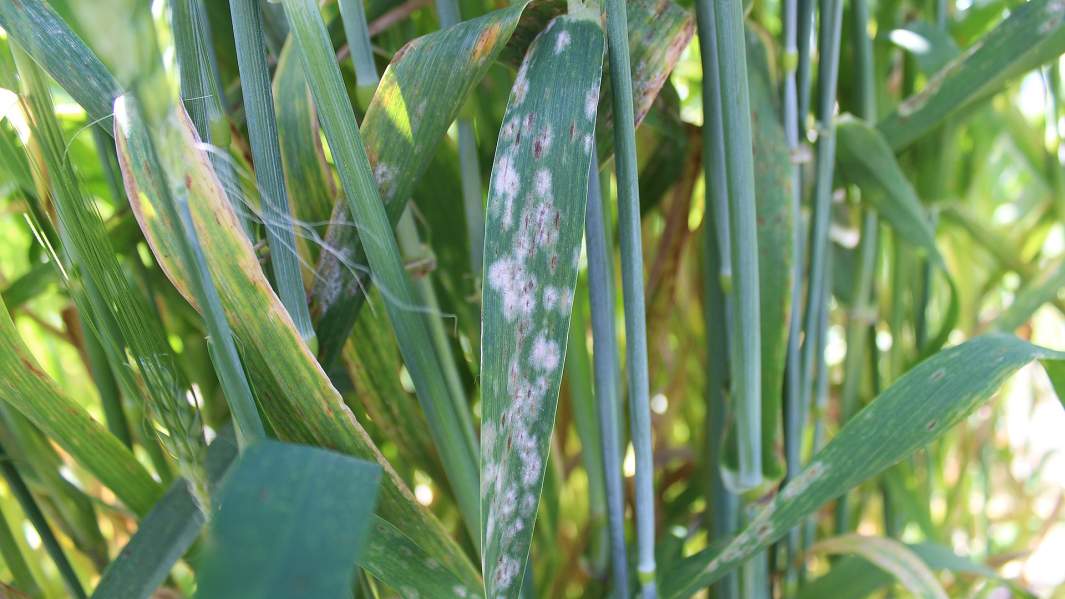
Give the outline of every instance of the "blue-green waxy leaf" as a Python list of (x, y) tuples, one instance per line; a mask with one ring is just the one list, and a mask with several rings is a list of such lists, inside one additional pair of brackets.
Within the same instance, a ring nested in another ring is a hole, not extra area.
[(312, 597), (323, 599), (350, 597), (356, 562), (370, 528), (382, 469), (378, 465), (321, 449), (262, 440), (244, 450), (212, 502), (212, 517), (200, 562), (197, 596), (203, 599), (229, 597), (259, 598)]
[(807, 466), (782, 488), (741, 533), (719, 551), (708, 549), (690, 557), (662, 576), (663, 597), (687, 597), (734, 569), (799, 523), (823, 504), (877, 474), (938, 437), (991, 397), (1007, 378), (1029, 363), (1038, 360), (1043, 364), (1060, 398), (1065, 392), (1065, 354), (1029, 344), (1012, 336), (988, 335), (942, 351), (917, 365), (848, 422), (824, 449), (814, 455)]
[(481, 462), (482, 568), (488, 597), (516, 597), (519, 591), (542, 487), (561, 376), (582, 234), (604, 44), (603, 33), (597, 21), (583, 15), (558, 17), (532, 42), (512, 90), (497, 146), (490, 191), (485, 235), (482, 342), (482, 383), (483, 413)]

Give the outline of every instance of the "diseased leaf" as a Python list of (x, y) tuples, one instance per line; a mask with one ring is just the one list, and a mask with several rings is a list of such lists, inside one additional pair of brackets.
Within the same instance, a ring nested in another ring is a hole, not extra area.
[[(278, 298), (272, 292), (249, 241), (244, 235), (187, 117), (174, 113), (175, 125), (182, 133), (180, 150), (187, 155), (186, 172), (171, 174), (189, 185), (189, 204), (200, 239), (204, 240), (204, 255), (247, 368), (264, 416), (282, 440), (313, 444), (377, 461), (385, 470), (378, 507), (379, 514), (440, 559), (443, 564), (472, 586), (478, 580), (475, 570), (435, 518), (415, 502), (414, 497), (375, 446), (330, 383), (326, 375), (299, 336)], [(153, 171), (142, 158), (148, 133), (140, 129), (119, 129), (116, 136), (123, 173), (132, 208), (155, 257), (170, 280), (189, 302), (196, 305), (187, 287), (187, 274), (175, 257), (178, 229), (155, 208), (161, 184), (166, 185), (166, 174)]]
[(1006, 379), (1028, 363), (1037, 360), (1044, 364), (1060, 399), (1065, 392), (1065, 354), (1029, 344), (1014, 337), (1002, 335), (987, 335), (942, 351), (914, 367), (845, 424), (827, 446), (812, 457), (808, 465), (780, 490), (740, 534), (719, 551), (705, 550), (688, 558), (660, 578), (663, 598), (686, 597), (713, 582), (786, 533), (823, 504), (875, 475), (936, 438), (990, 398)]
[(516, 597), (520, 590), (547, 462), (567, 339), (582, 235), (604, 43), (603, 31), (590, 14), (556, 17), (531, 45), (512, 90), (496, 151), (486, 219), (481, 367), (483, 412), (481, 464), (482, 566), (488, 597)]

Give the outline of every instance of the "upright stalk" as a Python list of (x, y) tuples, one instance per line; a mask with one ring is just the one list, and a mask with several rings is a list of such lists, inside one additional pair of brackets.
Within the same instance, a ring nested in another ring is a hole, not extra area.
[(637, 571), (643, 598), (650, 599), (656, 597), (654, 541), (655, 530), (653, 477), (654, 473), (649, 404), (649, 389), (645, 322), (644, 279), (635, 135), (635, 122), (629, 50), (626, 7), (623, 0), (608, 0), (606, 4), (608, 57), (613, 92), (612, 96), (619, 223), (621, 251), (630, 421), (636, 462), (635, 503), (637, 538)]
[(379, 75), (373, 57), (371, 42), (363, 4), (363, 0), (338, 0), (342, 22), (354, 68), (357, 86), (357, 100), (363, 109), (368, 105), (379, 82)]
[(732, 398), (735, 413), (738, 449), (738, 470), (733, 484), (737, 490), (753, 489), (762, 483), (761, 420), (761, 335), (757, 227), (754, 190), (754, 175), (752, 133), (742, 0), (722, 0), (712, 7), (718, 14), (710, 13), (714, 20), (720, 84), (722, 130), (724, 134), (725, 168), (728, 188), (729, 236), (733, 277), (731, 327), (736, 334), (729, 338)]
[(280, 298), (301, 336), (315, 352), (317, 345), (310, 318), (293, 229), (290, 225), (291, 214), (283, 173), (270, 80), (263, 37), (262, 16), (258, 0), (230, 0), (239, 71), (256, 180), (261, 197), (261, 206), (276, 288)]
[[(605, 482), (612, 582), (615, 597), (630, 597), (629, 588), (624, 516), (624, 492), (622, 480), (621, 448), (618, 405), (620, 399), (618, 384), (620, 378), (615, 326), (614, 284), (612, 275), (613, 263), (607, 240), (607, 227), (603, 204), (606, 194), (602, 194), (597, 160), (590, 165), (589, 191), (586, 213), (586, 247), (588, 267), (588, 283), (592, 330), (596, 406), (601, 435), (601, 450)], [(593, 146), (592, 157), (597, 155)]]
[[(784, 401), (784, 434), (786, 469), (786, 480), (797, 475), (801, 467), (801, 445), (808, 413), (803, 409), (802, 394), (801, 346), (802, 330), (800, 316), (802, 309), (802, 293), (805, 268), (803, 237), (805, 233), (801, 211), (802, 195), (802, 172), (798, 157), (800, 153), (798, 91), (796, 76), (800, 53), (798, 48), (799, 20), (799, 0), (783, 0), (783, 25), (784, 53), (782, 61), (784, 72), (782, 120), (792, 160), (790, 176), (792, 214), (793, 266), (789, 324), (785, 362)], [(789, 531), (785, 541), (786, 552), (785, 583), (787, 589), (797, 582), (796, 560), (799, 544), (799, 528), (794, 528)], [(809, 41), (807, 28), (806, 46)]]
[(825, 347), (825, 333), (820, 315), (827, 303), (829, 289), (826, 266), (829, 250), (828, 230), (831, 212), (831, 202), (835, 149), (835, 135), (833, 116), (836, 97), (842, 12), (842, 0), (821, 0), (820, 58), (819, 77), (819, 134), (817, 148), (817, 167), (813, 200), (813, 220), (809, 239), (810, 271), (805, 317), (805, 333), (802, 351), (803, 383), (803, 406), (810, 406), (816, 364)]
[[(479, 272), (483, 263), (484, 227), (484, 219), (481, 176), (472, 119), (462, 114), (457, 122), (458, 145), (462, 191), (469, 243), (472, 272)], [(436, 6), (441, 29), (445, 29), (460, 23), (461, 15), (457, 0), (436, 0)]]
[[(734, 536), (738, 524), (739, 498), (726, 486), (721, 470), (727, 414), (728, 391), (730, 386), (729, 367), (729, 336), (731, 305), (729, 291), (732, 287), (731, 251), (729, 237), (728, 185), (725, 164), (724, 133), (722, 124), (720, 79), (713, 0), (700, 0), (695, 6), (703, 72), (702, 85), (704, 124), (702, 129), (706, 216), (707, 221), (704, 227), (705, 316), (707, 343), (706, 431), (707, 439), (706, 456), (710, 488), (711, 516), (708, 522), (711, 543)], [(732, 572), (713, 585), (712, 592), (719, 599), (738, 599), (739, 588), (737, 575)]]

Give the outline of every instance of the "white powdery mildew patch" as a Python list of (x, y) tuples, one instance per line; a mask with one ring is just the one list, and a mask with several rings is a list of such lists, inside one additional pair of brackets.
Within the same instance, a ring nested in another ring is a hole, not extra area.
[(528, 493), (523, 497), (520, 510), (523, 516), (530, 517), (535, 513), (538, 506), (538, 499), (536, 495), (531, 493)]
[(552, 372), (558, 367), (560, 359), (560, 351), (558, 343), (553, 340), (547, 339), (544, 335), (540, 335), (535, 340), (533, 344), (530, 356), (530, 360), (533, 366), (538, 369), (543, 371)]
[(395, 178), (396, 174), (394, 167), (383, 162), (378, 164), (374, 167), (373, 174), (379, 189), (383, 192), (385, 192), (390, 189)]
[(533, 143), (533, 152), (535, 158), (540, 159), (550, 148), (554, 139), (553, 134), (553, 130), (550, 124), (545, 124), (541, 131), (535, 136)]
[(452, 592), (456, 599), (465, 599), (469, 596), (469, 591), (464, 586), (460, 585), (456, 585), (452, 587)]
[[(501, 156), (496, 166), (496, 173), (493, 180), (493, 190), (503, 203), (502, 223), (505, 229), (509, 230), (513, 223), (513, 204), (520, 190), (520, 174), (515, 164), (513, 153), (508, 151)], [(498, 203), (496, 209), (498, 210)]]
[(529, 83), (527, 75), (527, 60), (520, 67), (512, 89), (512, 106), (519, 106), (524, 102), (529, 90)]
[(590, 120), (595, 119), (599, 97), (599, 91), (598, 87), (594, 87), (586, 91), (584, 111), (585, 117)]
[(583, 150), (586, 155), (591, 154), (593, 143), (593, 138), (591, 134), (585, 134), (582, 141)]
[(503, 302), (503, 312), (506, 319), (512, 322), (520, 316), (531, 316), (537, 305), (536, 283), (521, 261), (505, 257), (493, 263), (489, 268), (489, 283), (492, 289), (501, 294)]
[(799, 495), (809, 488), (809, 486), (824, 476), (828, 469), (822, 462), (813, 462), (781, 491), (780, 496), (782, 500), (789, 500)]
[(559, 298), (559, 290), (553, 286), (545, 286), (543, 292), (542, 303), (545, 310), (550, 310), (554, 308)]
[(494, 570), (493, 580), (497, 589), (504, 590), (508, 588), (514, 583), (517, 576), (519, 566), (517, 560), (505, 554), (499, 556), (499, 559)]
[(556, 37), (555, 40), (554, 51), (555, 55), (561, 54), (570, 44), (571, 40), (570, 34), (566, 31), (562, 30)]
[(545, 198), (550, 197), (552, 192), (551, 173), (545, 169), (539, 169), (534, 176), (534, 188), (538, 197)]

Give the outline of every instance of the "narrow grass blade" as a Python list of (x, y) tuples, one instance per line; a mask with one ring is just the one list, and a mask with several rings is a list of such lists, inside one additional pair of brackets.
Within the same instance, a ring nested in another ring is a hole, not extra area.
[(204, 598), (241, 596), (249, 599), (288, 596), (307, 596), (325, 599), (350, 597), (356, 563), (370, 529), (381, 473), (379, 465), (317, 448), (262, 441), (244, 449), (213, 499), (211, 522), (199, 560), (197, 596)]
[[(210, 30), (202, 0), (171, 0), (171, 20), (173, 31), (175, 52), (180, 74), (180, 86), (183, 102), (201, 138), (205, 143), (219, 146), (220, 153), (211, 155), (212, 164), (222, 180), (235, 182), (227, 190), (227, 196), (239, 215), (245, 215), (232, 164), (224, 150), (229, 144), (230, 137), (229, 122), (224, 112), (222, 92), (217, 88), (218, 76)], [(248, 218), (241, 218), (245, 233), (251, 237), (252, 226)]]
[(875, 475), (938, 437), (991, 397), (1007, 378), (1025, 365), (1037, 360), (1045, 367), (1060, 398), (1065, 392), (1065, 354), (1034, 346), (1010, 336), (988, 335), (942, 351), (914, 367), (864, 409), (847, 422), (835, 437), (815, 455), (799, 475), (786, 484), (742, 532), (720, 551), (706, 550), (691, 557), (663, 577), (666, 597), (686, 597), (729, 571), (782, 535), (826, 502)]
[(9, 525), (6, 517), (0, 512), (0, 555), (4, 560), (5, 565), (12, 578), (12, 585), (27, 596), (33, 597), (42, 595), (40, 587), (28, 565), (20, 547)]
[(11, 493), (14, 495), (22, 510), (40, 537), (41, 541), (59, 573), (70, 596), (83, 599), (86, 595), (78, 577), (41, 509), (18, 470), (11, 461), (5, 449), (0, 445), (0, 472), (5, 480)]
[(900, 542), (886, 538), (849, 534), (825, 540), (810, 548), (810, 553), (847, 554), (856, 554), (893, 575), (913, 596), (925, 599), (947, 599), (947, 594), (926, 564), (915, 554)]
[[(300, 191), (290, 198), (293, 215), (311, 227), (316, 235), (324, 235), (326, 228), (324, 224), (330, 217), (337, 193), (321, 141), (317, 114), (293, 40), (289, 38), (281, 51), (273, 80), (274, 103), (284, 108), (277, 112), (278, 137), (287, 188)], [(314, 261), (319, 258), (319, 246), (309, 243), (307, 249)]]
[(1019, 290), (1009, 307), (1003, 312), (990, 324), (989, 329), (1004, 332), (1011, 332), (1026, 323), (1041, 306), (1060, 297), (1062, 288), (1065, 288), (1065, 262), (1059, 262), (1023, 288)]
[[(187, 403), (186, 394), (190, 387), (179, 367), (158, 320), (141, 297), (129, 284), (112, 246), (103, 221), (93, 203), (83, 193), (70, 163), (65, 160), (65, 144), (43, 74), (22, 50), (16, 50), (16, 59), (24, 86), (36, 143), (42, 157), (44, 171), (38, 176), (50, 189), (62, 238), (62, 253), (67, 257), (69, 270), (78, 273), (68, 285), (84, 285), (85, 292), (73, 292), (87, 299), (75, 302), (82, 311), (83, 322), (92, 322), (101, 345), (101, 354), (107, 355), (113, 369), (124, 377), (125, 392), (132, 397), (147, 394), (145, 410), (167, 429), (168, 446), (189, 477), (198, 485), (200, 477), (197, 473), (203, 450), (202, 431), (198, 413)], [(137, 367), (136, 373), (130, 373), (132, 364)], [(127, 351), (133, 363), (127, 364)]]
[(89, 416), (80, 406), (61, 394), (56, 385), (41, 368), (22, 341), (4, 305), (0, 302), (0, 381), (0, 398), (23, 414), (79, 463), (113, 491), (118, 498), (137, 514), (146, 514), (160, 494), (160, 489), (128, 449)]
[[(249, 241), (240, 233), (236, 218), (188, 120), (176, 117), (183, 134), (174, 140), (174, 149), (185, 155), (183, 170), (175, 173), (181, 180), (191, 181), (189, 209), (202, 239), (209, 240), (203, 251), (213, 279), (230, 292), (221, 296), (222, 307), (240, 345), (250, 378), (254, 381), (264, 414), (280, 438), (291, 441), (317, 444), (379, 462), (386, 472), (379, 505), (380, 515), (435, 555), (465, 581), (477, 581), (476, 572), (436, 519), (419, 505), (346, 406), (295, 329), (289, 316), (268, 284)], [(144, 139), (147, 134), (142, 125), (133, 122), (134, 128), (118, 131), (119, 153), (131, 206), (154, 253), (166, 275), (188, 301), (198, 307), (197, 300), (189, 290), (187, 269), (176, 259), (179, 228), (157, 207), (166, 175), (144, 160)]]
[[(513, 88), (497, 148), (490, 191), (485, 251), (481, 366), (483, 409), (481, 465), (482, 565), (488, 596), (516, 597), (520, 589), (544, 477), (568, 333), (584, 217), (596, 103), (587, 101), (598, 97), (604, 42), (601, 28), (590, 13), (555, 18), (531, 45)], [(565, 72), (566, 84), (559, 87), (555, 76)]]
[[(92, 594), (92, 599), (148, 599), (166, 578), (174, 565), (186, 552), (198, 537), (206, 519), (204, 512), (210, 506), (201, 506), (184, 480), (177, 480), (139, 523), (137, 530), (104, 572)], [(230, 429), (219, 436), (208, 448), (205, 466), (211, 487), (216, 486), (238, 454), (236, 442)]]
[(93, 122), (98, 122), (103, 129), (110, 132), (111, 128), (110, 117), (114, 100), (121, 92), (118, 83), (89, 47), (67, 25), (57, 13), (42, 0), (1, 0), (0, 5), (0, 26), (25, 49), (30, 52), (33, 57), (86, 111)]
[[(397, 223), (415, 186), (450, 125), (454, 121), (473, 86), (483, 77), (506, 44), (526, 6), (522, 3), (411, 41), (392, 59), (368, 108), (360, 128), (367, 155), (374, 170), (379, 193), (392, 225)], [(334, 362), (349, 334), (364, 297), (362, 287), (369, 284), (369, 277), (364, 266), (365, 256), (345, 202), (338, 202), (334, 210), (324, 244), (338, 251), (322, 254), (317, 266), (313, 294), (313, 312), (319, 337), (321, 362), (327, 369)], [(425, 103), (413, 104), (413, 98), (422, 98)], [(433, 98), (431, 110), (427, 98)]]
[(242, 92), (256, 181), (260, 194), (260, 203), (276, 288), (282, 303), (291, 316), (303, 340), (316, 349), (316, 342), (311, 324), (291, 220), (291, 214), (278, 142), (277, 127), (262, 27), (262, 18), (259, 0), (230, 0)]
[[(858, 555), (843, 558), (834, 564), (827, 574), (803, 585), (796, 594), (796, 599), (818, 599), (824, 597), (843, 599), (861, 599), (894, 582), (893, 576)], [(933, 543), (905, 544), (906, 549), (917, 556), (933, 571), (946, 571), (956, 574), (981, 577), (1009, 586), (1016, 596), (1029, 599), (1035, 597), (1009, 580), (1005, 579), (992, 568), (954, 553), (950, 548)]]
[(900, 104), (896, 111), (876, 125), (894, 151), (905, 148), (943, 122), (945, 118), (998, 91), (1010, 80), (1059, 56), (1065, 49), (1065, 10), (1058, 0), (1031, 0), (1012, 8), (1005, 20), (932, 77), (921, 91)]
[[(428, 323), (417, 309), (418, 303), (403, 265), (392, 229), (392, 224), (378, 193), (387, 164), (379, 162), (371, 168), (324, 24), (313, 0), (285, 0), (284, 5), (326, 136), (335, 159), (351, 215), (364, 233), (360, 240), (369, 262), (375, 283), (388, 300), (385, 306), (396, 335), (400, 350), (424, 411), (450, 483), (471, 536), (476, 539), (478, 516), (477, 500), (478, 476), (476, 453), (472, 433), (464, 425), (465, 415), (457, 410), (466, 408), (452, 393), (445, 378), (445, 369), (435, 351)], [(387, 79), (382, 81), (379, 94), (392, 84)]]

